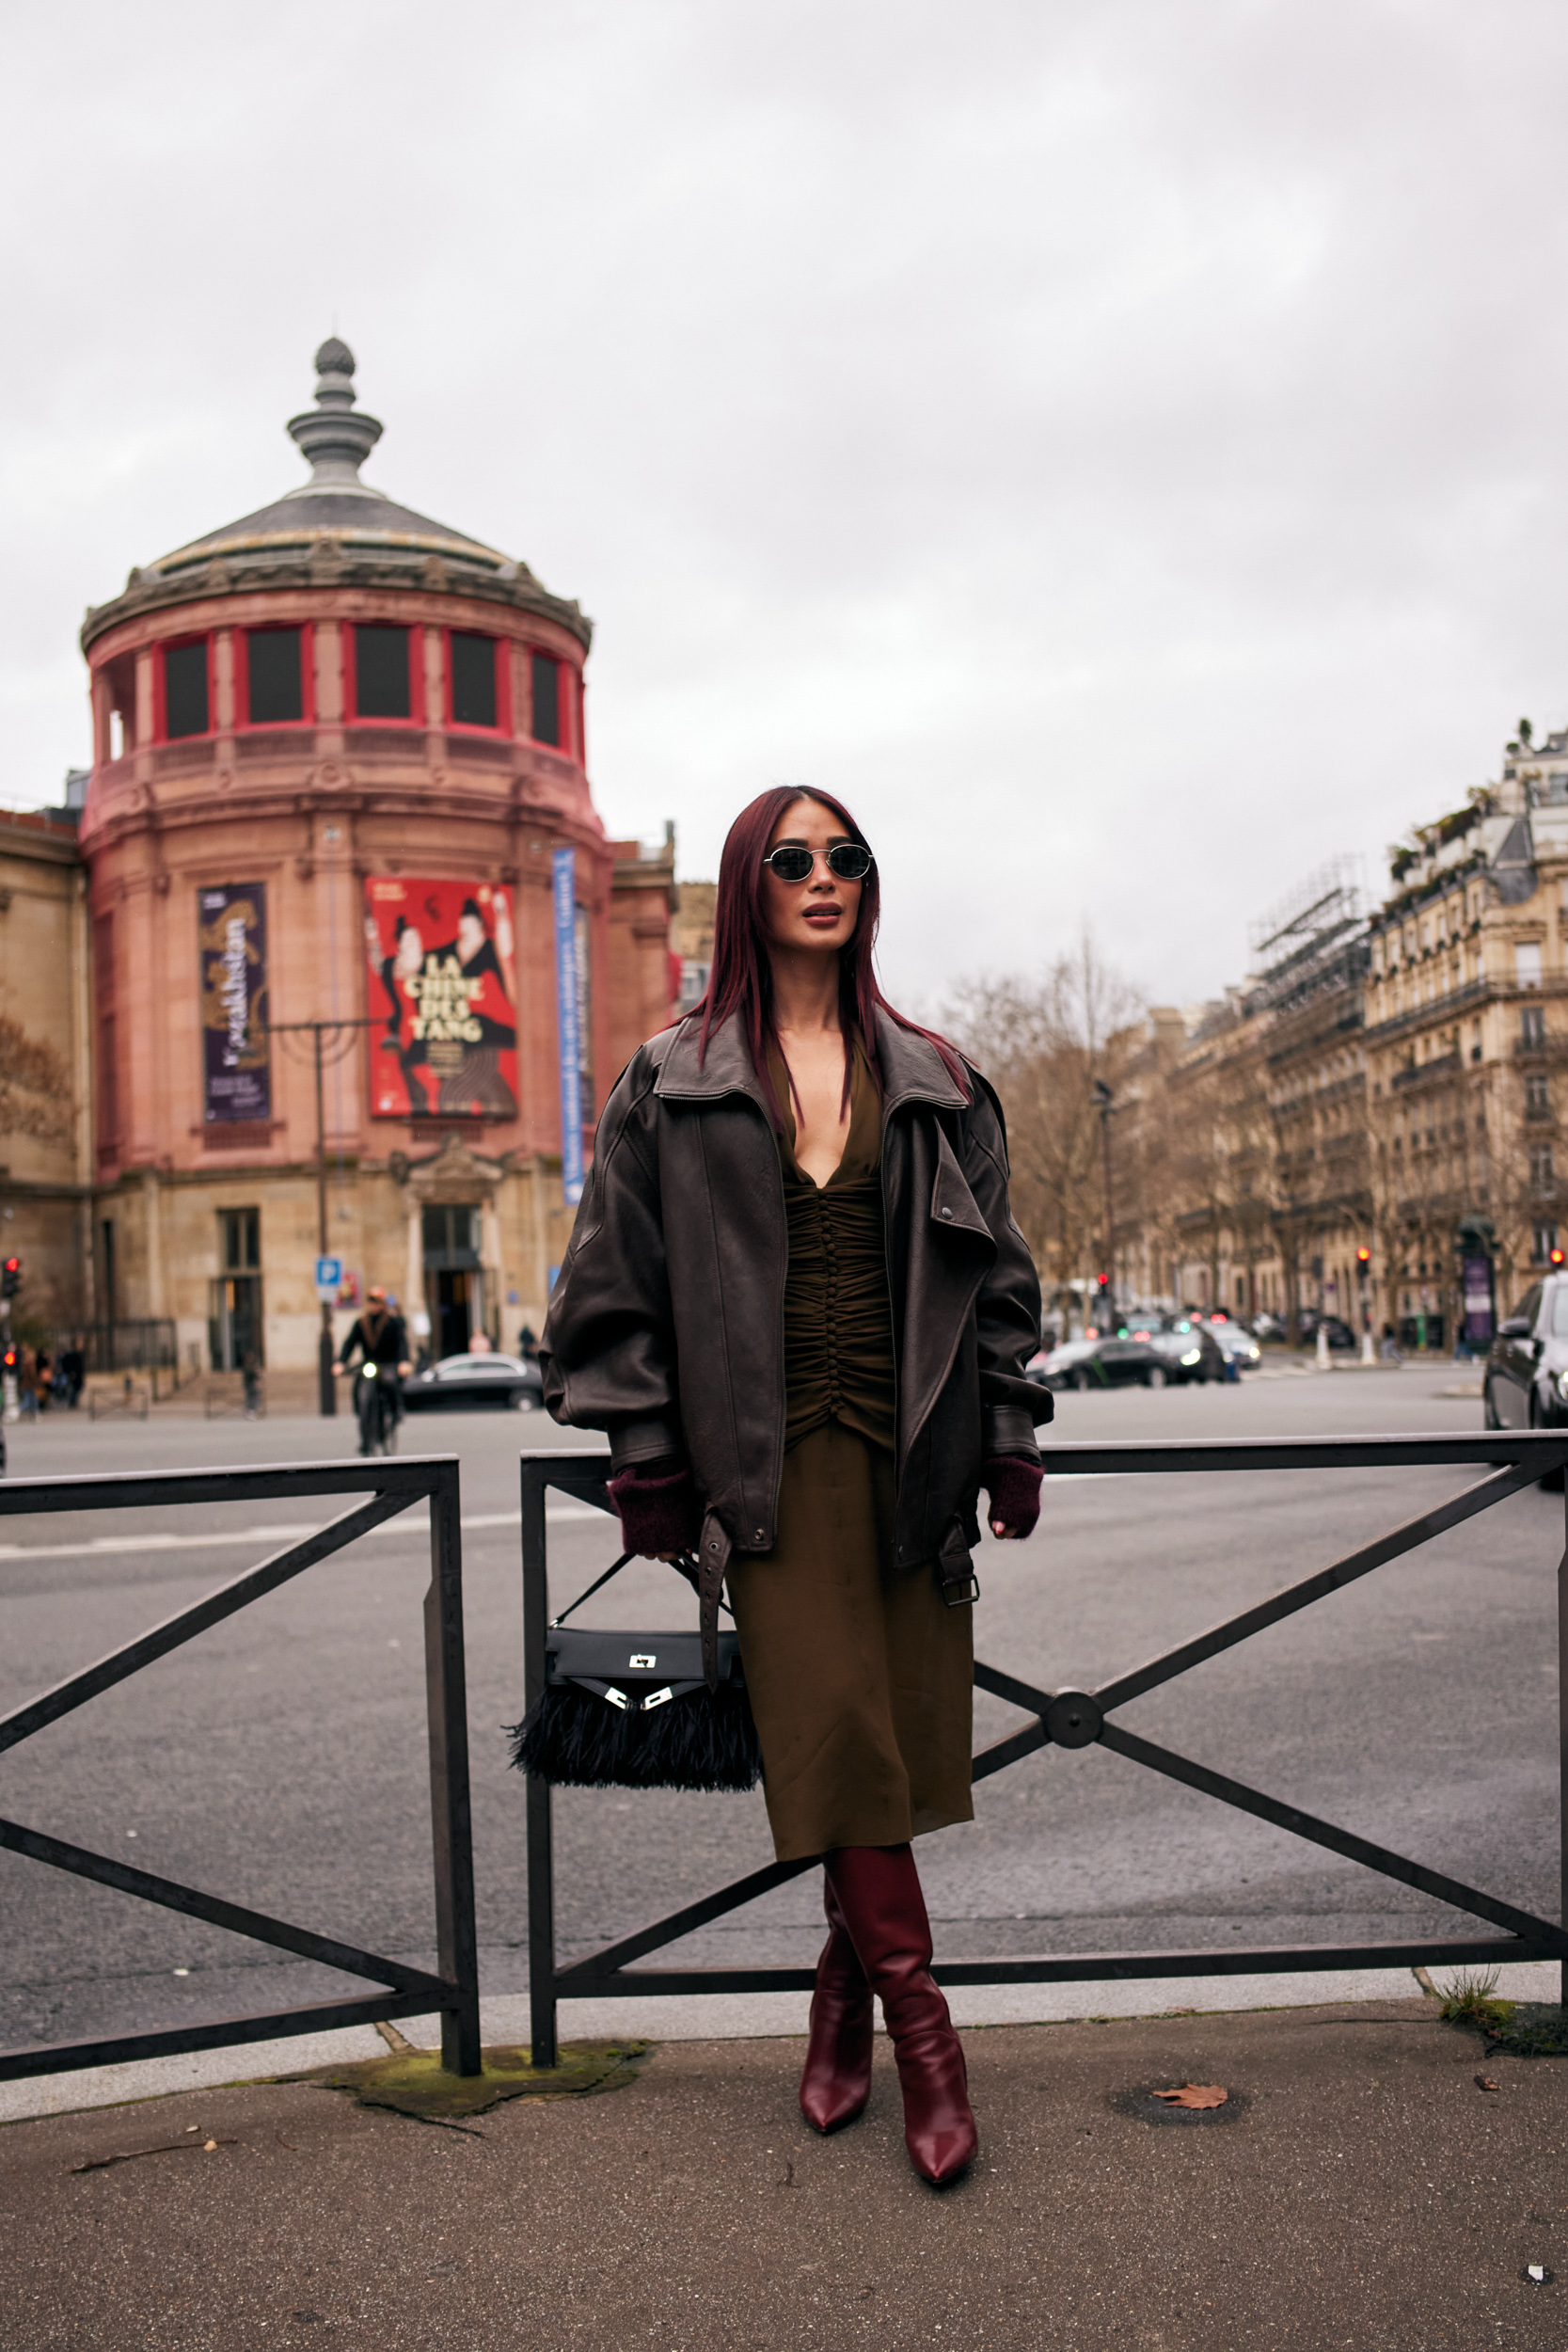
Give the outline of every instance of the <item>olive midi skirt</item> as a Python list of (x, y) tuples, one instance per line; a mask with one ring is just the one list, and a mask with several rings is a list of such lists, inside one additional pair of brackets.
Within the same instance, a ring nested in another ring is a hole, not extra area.
[(972, 1610), (946, 1608), (931, 1563), (898, 1571), (893, 1565), (894, 1470), (889, 1454), (834, 1420), (810, 1433), (784, 1455), (776, 1545), (769, 1554), (731, 1561), (728, 1583), (763, 1759), (765, 1797), (778, 1860), (797, 1860), (846, 1846), (892, 1846), (954, 1822), (972, 1820)]

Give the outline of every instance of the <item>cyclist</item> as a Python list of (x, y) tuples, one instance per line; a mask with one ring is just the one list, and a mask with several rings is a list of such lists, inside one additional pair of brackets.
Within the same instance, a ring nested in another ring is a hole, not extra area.
[(382, 1450), (390, 1453), (393, 1434), (402, 1412), (399, 1380), (413, 1371), (403, 1319), (389, 1310), (386, 1291), (374, 1286), (367, 1294), (365, 1311), (356, 1320), (332, 1368), (336, 1375), (349, 1367), (356, 1349), (361, 1359), (361, 1376), (355, 1381), (355, 1396), (360, 1429), (359, 1454), (366, 1456)]

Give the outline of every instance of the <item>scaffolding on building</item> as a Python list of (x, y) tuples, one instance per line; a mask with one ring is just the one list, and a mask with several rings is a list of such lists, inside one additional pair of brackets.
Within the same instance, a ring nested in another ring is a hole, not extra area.
[(1247, 1013), (1295, 1011), (1328, 992), (1353, 984), (1366, 972), (1370, 960), (1367, 904), (1357, 859), (1342, 855), (1318, 868), (1248, 930), (1251, 969), (1243, 993)]

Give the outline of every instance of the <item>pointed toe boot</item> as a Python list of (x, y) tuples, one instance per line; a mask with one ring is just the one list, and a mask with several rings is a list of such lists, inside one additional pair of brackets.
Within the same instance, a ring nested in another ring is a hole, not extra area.
[(969, 2102), (964, 2057), (943, 1996), (929, 1972), (932, 1948), (928, 1919), (911, 1851), (908, 1845), (896, 1848), (844, 1848), (828, 1856), (827, 1876), (869, 1985), (880, 2000), (896, 2063), (904, 2103), (906, 2145), (914, 2169), (932, 2185), (942, 2186), (963, 2171), (977, 2153), (978, 2134)]
[(829, 1880), (825, 1876), (824, 1901), (831, 1932), (819, 1959), (811, 2007), (808, 2049), (800, 2089), (800, 2106), (807, 2121), (820, 2133), (829, 2134), (855, 2120), (864, 2110), (870, 2092), (873, 2040), (872, 1994)]

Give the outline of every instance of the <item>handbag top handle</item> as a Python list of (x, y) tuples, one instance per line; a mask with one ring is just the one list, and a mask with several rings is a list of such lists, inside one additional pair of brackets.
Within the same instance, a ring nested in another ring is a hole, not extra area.
[[(554, 1629), (563, 1625), (568, 1617), (584, 1602), (606, 1584), (638, 1555), (624, 1551), (603, 1573), (557, 1615), (548, 1621), (548, 1629)], [(689, 1584), (694, 1592), (700, 1591), (698, 1564), (689, 1551), (683, 1551), (668, 1564)], [(721, 1599), (720, 1605), (734, 1617), (727, 1602)]]

